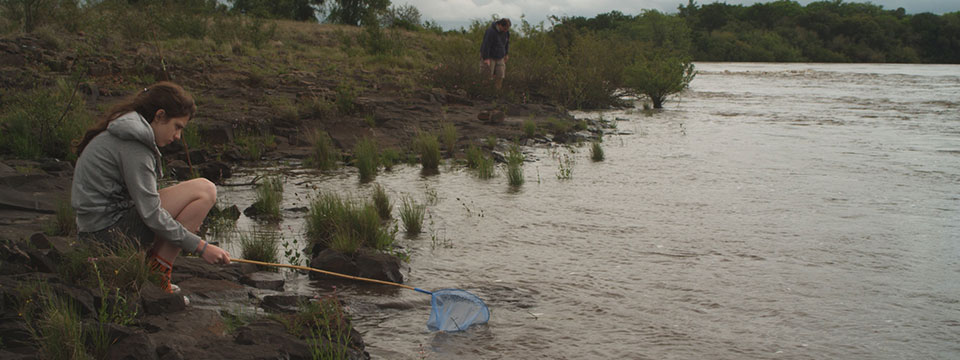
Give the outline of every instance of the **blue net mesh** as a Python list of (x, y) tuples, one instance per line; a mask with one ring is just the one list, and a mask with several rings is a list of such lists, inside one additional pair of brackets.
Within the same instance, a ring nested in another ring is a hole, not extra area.
[(490, 312), (484, 302), (478, 297), (466, 291), (458, 289), (444, 289), (432, 292), (431, 312), (426, 326), (432, 331), (462, 331), (474, 324), (483, 324), (489, 322)]

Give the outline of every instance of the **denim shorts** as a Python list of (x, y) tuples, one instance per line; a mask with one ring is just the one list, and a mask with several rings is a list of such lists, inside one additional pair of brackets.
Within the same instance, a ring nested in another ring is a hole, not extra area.
[(127, 243), (145, 250), (151, 249), (155, 241), (155, 234), (144, 222), (134, 206), (126, 211), (122, 217), (114, 224), (104, 229), (93, 232), (80, 232), (78, 236), (83, 241), (92, 241), (108, 249), (115, 251), (119, 249), (121, 245)]

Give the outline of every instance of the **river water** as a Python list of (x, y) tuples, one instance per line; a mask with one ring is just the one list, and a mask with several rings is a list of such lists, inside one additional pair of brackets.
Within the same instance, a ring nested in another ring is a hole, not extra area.
[[(373, 357), (380, 359), (755, 359), (880, 359), (960, 358), (960, 65), (914, 65), (700, 63), (690, 91), (666, 104), (664, 112), (646, 113), (637, 110), (575, 113), (575, 117), (612, 119), (616, 126), (603, 142), (606, 161), (591, 163), (588, 149), (529, 148), (523, 187), (512, 191), (503, 174), (486, 181), (461, 168), (443, 167), (439, 176), (422, 177), (416, 167), (402, 167), (377, 177), (396, 203), (404, 195), (429, 203), (424, 235), (397, 241), (411, 254), (405, 269), (406, 283), (423, 289), (461, 288), (480, 296), (491, 307), (492, 321), (462, 333), (430, 333), (425, 326), (430, 307), (429, 296), (408, 290), (353, 283), (338, 284)], [(372, 186), (358, 184), (355, 168), (324, 176), (307, 170), (288, 171), (284, 208), (303, 206), (317, 190), (368, 196)], [(302, 238), (303, 213), (287, 212), (279, 227), (288, 241)], [(246, 207), (252, 200), (248, 188), (221, 188), (221, 202)], [(575, 159), (570, 179), (557, 178), (564, 154)], [(296, 291), (329, 291), (329, 286), (300, 281)], [(241, 230), (252, 225), (243, 219)]]

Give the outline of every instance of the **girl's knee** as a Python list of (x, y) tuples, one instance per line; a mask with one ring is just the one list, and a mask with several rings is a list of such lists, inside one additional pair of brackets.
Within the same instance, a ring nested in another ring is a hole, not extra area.
[(210, 200), (211, 202), (215, 202), (217, 197), (217, 189), (215, 184), (209, 180), (205, 178), (201, 178), (197, 179), (201, 182), (200, 188), (206, 199)]

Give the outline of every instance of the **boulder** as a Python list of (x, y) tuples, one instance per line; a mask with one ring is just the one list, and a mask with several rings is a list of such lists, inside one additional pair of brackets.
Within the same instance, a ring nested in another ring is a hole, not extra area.
[(216, 161), (212, 161), (203, 164), (199, 170), (201, 176), (208, 179), (213, 182), (218, 183), (227, 178), (231, 178), (232, 174), (230, 166), (223, 162)]
[[(341, 253), (332, 249), (325, 249), (311, 260), (311, 267), (337, 273), (399, 283), (403, 283), (403, 278), (400, 272), (400, 261), (397, 257), (385, 254), (363, 251), (350, 255)], [(337, 277), (310, 271), (310, 278), (315, 279), (332, 279)]]
[(277, 272), (261, 271), (245, 275), (240, 279), (240, 283), (260, 289), (283, 291), (285, 282), (283, 275)]
[(109, 347), (107, 352), (106, 359), (111, 360), (131, 360), (158, 359), (156, 347), (151, 338), (145, 332), (137, 332), (120, 340)]
[(142, 307), (147, 314), (154, 315), (167, 314), (180, 311), (186, 309), (186, 304), (182, 295), (178, 294), (172, 294), (168, 293), (157, 286), (147, 282), (141, 290), (141, 295)]

